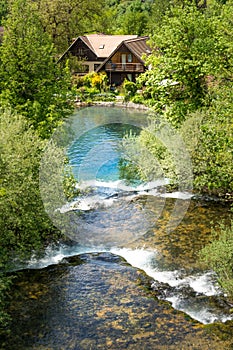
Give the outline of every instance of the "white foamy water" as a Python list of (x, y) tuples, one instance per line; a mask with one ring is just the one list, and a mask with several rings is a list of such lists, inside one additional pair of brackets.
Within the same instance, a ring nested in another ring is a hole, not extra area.
[(87, 189), (88, 188), (92, 188), (99, 187), (116, 189), (124, 191), (136, 191), (138, 192), (151, 190), (161, 186), (164, 186), (170, 183), (169, 179), (158, 179), (158, 180), (140, 184), (136, 186), (128, 185), (126, 184), (124, 180), (108, 181), (90, 180), (77, 183), (76, 188), (83, 190)]
[(170, 288), (164, 288), (164, 294), (163, 299), (169, 301), (175, 309), (182, 311), (203, 324), (209, 324), (217, 321), (224, 322), (233, 319), (233, 315), (227, 315), (222, 311), (217, 309), (215, 310), (210, 301), (208, 302), (208, 297), (220, 295), (222, 292), (220, 288), (216, 283), (216, 279), (214, 273), (209, 271), (192, 275), (183, 276), (184, 272), (183, 270), (167, 271), (161, 270), (159, 266), (156, 262), (157, 252), (148, 250), (140, 249), (132, 250), (124, 248), (122, 249), (113, 249), (110, 251), (125, 258), (125, 260), (133, 266), (144, 270), (148, 276), (153, 277), (155, 286), (159, 282), (166, 283)]
[(208, 306), (204, 307), (201, 305), (200, 307), (197, 303), (191, 306), (186, 303), (185, 304), (181, 297), (180, 299), (178, 296), (171, 296), (173, 297), (169, 297), (165, 300), (170, 301), (174, 309), (177, 309), (184, 312), (190, 316), (194, 319), (204, 324), (209, 324), (220, 321), (225, 322), (232, 319), (232, 317), (223, 314), (219, 315), (214, 312), (214, 311), (211, 312), (208, 308)]
[(184, 200), (191, 199), (193, 196), (193, 194), (188, 192), (183, 192), (175, 191), (177, 192), (165, 193), (160, 195), (161, 197), (168, 198), (180, 199)]
[(126, 201), (130, 201), (140, 196), (154, 196), (166, 198), (172, 198), (185, 200), (189, 199), (193, 196), (192, 193), (184, 192), (161, 193), (157, 190), (159, 188), (168, 184), (169, 184), (169, 179), (163, 179), (141, 184), (136, 186), (134, 186), (125, 184), (125, 182), (121, 180), (111, 181), (108, 182), (104, 181), (91, 180), (79, 183), (75, 187), (83, 191), (87, 191), (87, 193), (80, 197), (70, 203), (65, 204), (65, 205), (58, 209), (62, 213), (66, 213), (66, 212), (75, 210), (86, 211), (97, 209), (100, 207), (111, 207), (118, 199), (118, 195), (122, 199)]
[(66, 246), (62, 246), (56, 249), (47, 248), (46, 253), (42, 258), (38, 259), (34, 256), (27, 264), (26, 268), (43, 268), (47, 266), (61, 262), (63, 258), (86, 253), (103, 252), (108, 252), (122, 257), (131, 265), (144, 271), (147, 275), (153, 279), (152, 288), (161, 283), (160, 289), (163, 291), (162, 296), (158, 295), (159, 298), (169, 301), (175, 309), (182, 311), (203, 324), (209, 324), (217, 321), (224, 322), (233, 319), (233, 316), (225, 313), (219, 308), (213, 306), (209, 298), (212, 296), (216, 297), (221, 293), (221, 289), (216, 283), (216, 279), (214, 273), (210, 271), (190, 275), (183, 270), (177, 270), (173, 271), (163, 270), (159, 263), (159, 253), (155, 250), (139, 249), (117, 248), (106, 249), (103, 247), (86, 247), (76, 246), (70, 247)]

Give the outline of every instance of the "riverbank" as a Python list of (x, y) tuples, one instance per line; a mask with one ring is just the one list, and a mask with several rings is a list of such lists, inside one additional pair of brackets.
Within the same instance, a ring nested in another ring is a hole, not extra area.
[(136, 104), (130, 101), (126, 102), (123, 101), (123, 97), (122, 99), (118, 99), (115, 101), (97, 101), (87, 102), (75, 101), (75, 107), (78, 108), (94, 106), (103, 107), (114, 107), (125, 108), (129, 108), (142, 111), (149, 111), (150, 109), (150, 108), (142, 104)]

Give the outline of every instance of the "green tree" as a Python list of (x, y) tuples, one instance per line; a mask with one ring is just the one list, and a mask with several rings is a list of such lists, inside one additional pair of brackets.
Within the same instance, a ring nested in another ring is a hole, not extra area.
[(218, 16), (210, 16), (207, 10), (203, 12), (198, 10), (193, 4), (185, 7), (175, 7), (168, 13), (164, 16), (162, 24), (154, 34), (151, 39), (150, 43), (153, 49), (152, 55), (148, 58), (147, 64), (152, 68), (139, 78), (144, 87), (144, 95), (155, 108), (158, 112), (162, 113), (166, 109), (167, 118), (177, 127), (185, 118), (187, 113), (195, 110), (199, 108), (203, 105), (207, 91), (207, 82), (206, 77), (210, 75), (215, 76), (228, 64), (225, 60), (224, 45), (217, 34), (218, 32), (219, 21)]
[(232, 166), (233, 160), (233, 126), (232, 122), (233, 106), (232, 82), (226, 86), (216, 87), (212, 93), (212, 99), (211, 106), (203, 110), (192, 115), (181, 127), (181, 131), (187, 147), (193, 160), (193, 168), (195, 179), (194, 183), (196, 190), (201, 192), (219, 196), (228, 200), (233, 200), (233, 170)]
[(37, 6), (38, 12), (40, 14), (45, 31), (50, 35), (55, 46), (59, 54), (63, 53), (69, 46), (74, 38), (85, 33), (89, 32), (101, 31), (104, 22), (102, 17), (105, 10), (105, 2), (102, 0), (97, 1), (91, 0), (35, 0), (37, 1), (30, 0), (32, 4)]
[[(232, 87), (233, 47), (232, 17), (231, 17), (233, 2), (229, 0), (225, 5), (214, 4), (202, 12), (194, 5), (183, 7), (178, 7), (171, 9), (172, 16), (166, 14), (162, 25), (152, 39), (154, 51), (148, 61), (152, 68), (139, 79), (143, 84), (143, 95), (147, 102), (154, 107), (155, 113), (151, 120), (158, 126), (157, 120), (166, 120), (180, 131), (193, 162), (194, 186), (198, 192), (215, 195), (231, 201), (233, 197), (233, 175), (232, 171), (233, 153), (232, 123), (233, 103)], [(143, 161), (138, 157), (136, 161), (138, 170), (146, 169), (147, 174), (153, 173), (155, 168), (150, 158), (152, 153), (155, 159), (159, 159), (167, 176), (173, 178), (172, 163), (166, 148), (161, 146), (145, 129), (137, 140), (143, 150), (144, 154), (148, 153), (149, 157), (143, 156)], [(145, 167), (145, 158), (149, 159)]]
[(19, 116), (9, 110), (5, 110), (1, 109), (0, 126), (1, 151), (0, 162), (0, 210), (1, 214), (0, 221), (0, 243), (1, 249), (0, 264), (0, 268), (6, 267), (6, 265), (15, 254), (21, 255), (28, 254), (41, 247), (52, 231), (55, 232), (51, 223), (44, 211), (43, 203), (40, 198), (39, 185), (38, 181), (41, 153), (46, 144), (39, 136), (29, 125), (25, 117)]
[(54, 58), (55, 54), (53, 46), (49, 36), (44, 31), (39, 17), (28, 0), (16, 0), (13, 4), (9, 15), (4, 24), (5, 30), (2, 44), (0, 48), (0, 98), (2, 103), (10, 106), (27, 117), (38, 131), (42, 137), (48, 137), (59, 124), (72, 110), (72, 106), (69, 95), (71, 86), (71, 80), (67, 69), (62, 68), (56, 64)]
[(152, 6), (152, 2), (149, 0), (144, 1), (136, 0), (131, 1), (121, 1), (118, 5), (114, 5), (116, 10), (116, 33), (126, 34), (147, 35), (148, 22), (150, 17), (150, 13)]

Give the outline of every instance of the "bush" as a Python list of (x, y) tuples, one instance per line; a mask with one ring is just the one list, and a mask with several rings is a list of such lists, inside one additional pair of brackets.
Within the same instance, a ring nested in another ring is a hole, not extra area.
[(137, 85), (133, 82), (126, 80), (125, 80), (123, 84), (123, 89), (125, 97), (124, 96), (125, 101), (128, 101), (132, 99), (132, 98), (135, 94), (137, 90)]
[(1, 110), (0, 125), (1, 152), (0, 161), (0, 210), (1, 214), (0, 221), (0, 230), (1, 234), (0, 239), (1, 252), (0, 261), (0, 267), (3, 269), (12, 257), (19, 256), (30, 255), (32, 251), (40, 248), (51, 234), (56, 232), (46, 213), (40, 196), (39, 183), (39, 171), (41, 154), (45, 145), (45, 141), (41, 140), (36, 132), (30, 126), (24, 117), (16, 115), (9, 111)]
[(97, 88), (85, 86), (83, 86), (78, 89), (77, 90), (77, 97), (82, 101), (93, 100), (95, 95), (99, 94), (99, 90)]
[(99, 92), (103, 92), (108, 90), (109, 87), (108, 82), (108, 78), (105, 72), (98, 73), (94, 72), (91, 72), (87, 74), (79, 79), (77, 79), (77, 83), (79, 87), (81, 86), (87, 88), (91, 88), (95, 89)]
[(138, 94), (136, 94), (136, 95), (132, 97), (131, 101), (136, 104), (144, 104), (146, 102), (143, 97), (142, 95)]
[(227, 293), (229, 297), (233, 300), (233, 221), (231, 221), (231, 225), (229, 227), (223, 224), (219, 224), (219, 229), (212, 229), (212, 242), (208, 245), (203, 248), (200, 253), (200, 260), (209, 268), (213, 269), (217, 273), (219, 283), (224, 289)]
[[(103, 95), (104, 100), (113, 100), (113, 95), (107, 97), (107, 96), (104, 95), (106, 94), (108, 89), (109, 89), (108, 80), (106, 73), (100, 73), (92, 72), (82, 77), (77, 77), (73, 80), (77, 88), (77, 97), (82, 101), (102, 100), (101, 99), (101, 95)], [(111, 99), (108, 98), (110, 97)]]
[(220, 88), (216, 88), (212, 94), (212, 102), (210, 107), (194, 114), (182, 125), (181, 132), (193, 161), (193, 170), (195, 179), (194, 183), (195, 187), (198, 191), (207, 193), (211, 195), (215, 195), (233, 201), (233, 155), (232, 151), (233, 147), (233, 126), (232, 122), (233, 106), (233, 94), (231, 86), (225, 86)]

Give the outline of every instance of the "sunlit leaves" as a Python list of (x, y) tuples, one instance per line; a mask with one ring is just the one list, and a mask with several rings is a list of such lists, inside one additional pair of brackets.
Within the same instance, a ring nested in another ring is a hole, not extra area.
[(3, 42), (0, 49), (1, 56), (0, 79), (0, 92), (1, 102), (12, 107), (19, 112), (29, 118), (31, 122), (39, 131), (42, 137), (48, 137), (59, 124), (60, 120), (70, 113), (71, 109), (69, 99), (70, 77), (68, 71), (60, 68), (55, 62), (54, 58), (55, 52), (51, 41), (47, 33), (44, 32), (40, 19), (27, 0), (16, 0), (13, 5), (10, 14), (5, 24), (5, 29)]
[(212, 242), (208, 245), (203, 248), (200, 254), (202, 261), (206, 263), (208, 267), (211, 267), (217, 274), (220, 282), (223, 287), (228, 293), (231, 298), (233, 297), (232, 289), (233, 285), (233, 221), (230, 227), (225, 226), (221, 223), (218, 229), (212, 230)]
[(195, 7), (191, 5), (183, 8), (178, 6), (173, 8), (164, 16), (162, 24), (154, 33), (150, 41), (153, 51), (147, 62), (151, 70), (139, 79), (145, 87), (144, 94), (151, 105), (153, 105), (158, 112), (162, 112), (167, 108), (168, 119), (173, 125), (178, 126), (185, 119), (187, 114), (199, 108), (203, 105), (208, 87), (206, 77), (211, 76), (218, 77), (221, 71), (226, 70), (230, 63), (224, 60), (226, 53), (226, 45), (221, 38), (220, 31), (221, 23), (224, 23), (219, 11), (215, 16), (210, 10), (202, 12)]

